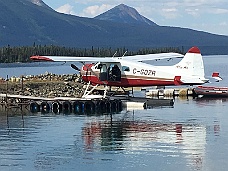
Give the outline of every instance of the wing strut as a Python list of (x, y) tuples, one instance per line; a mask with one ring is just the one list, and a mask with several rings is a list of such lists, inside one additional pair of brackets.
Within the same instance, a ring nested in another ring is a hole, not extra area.
[[(92, 91), (100, 85), (98, 84), (97, 84), (94, 86), (92, 85), (91, 84), (90, 81), (89, 81), (82, 97), (83, 98), (88, 98), (90, 93), (94, 92)], [(106, 98), (107, 91), (108, 89), (107, 82), (99, 80), (105, 85), (105, 89), (104, 94), (102, 98)], [(99, 75), (98, 75), (90, 68), (86, 65), (85, 64), (84, 62), (80, 62), (90, 71), (99, 79)], [(92, 89), (88, 91), (88, 90), (90, 86), (92, 87)]]
[[(105, 85), (105, 89), (104, 94), (103, 96), (99, 95), (91, 95), (90, 97), (90, 95), (93, 91), (94, 90), (100, 85), (98, 84), (94, 85), (96, 86), (91, 85), (90, 81), (89, 81), (87, 85), (83, 95), (82, 98), (95, 98), (93, 97), (98, 98), (106, 98), (108, 87), (109, 86)], [(90, 90), (88, 90), (90, 86), (93, 88)]]

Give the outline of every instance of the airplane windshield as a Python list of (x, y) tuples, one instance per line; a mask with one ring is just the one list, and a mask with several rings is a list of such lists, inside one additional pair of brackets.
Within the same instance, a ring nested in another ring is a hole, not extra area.
[(101, 68), (101, 72), (107, 72), (107, 67), (104, 63)]
[(95, 65), (94, 63), (95, 69), (100, 69), (98, 67), (100, 62), (96, 62)]

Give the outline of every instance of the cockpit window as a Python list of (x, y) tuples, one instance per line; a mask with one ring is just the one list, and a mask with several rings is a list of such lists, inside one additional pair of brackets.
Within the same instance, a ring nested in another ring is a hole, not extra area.
[(99, 69), (99, 67), (100, 63), (98, 61), (95, 65), (95, 69)]
[(122, 66), (122, 71), (128, 71), (129, 73), (130, 69), (128, 66), (127, 66)]

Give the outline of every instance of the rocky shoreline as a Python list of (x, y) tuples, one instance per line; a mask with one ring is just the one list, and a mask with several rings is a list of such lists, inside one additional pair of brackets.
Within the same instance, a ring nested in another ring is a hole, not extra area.
[(0, 93), (5, 93), (19, 95), (23, 95), (41, 97), (50, 97), (48, 98), (55, 97), (81, 97), (83, 93), (83, 88), (84, 84), (81, 81), (79, 75), (75, 74), (67, 74), (59, 75), (50, 73), (46, 73), (44, 74), (36, 75), (32, 75), (17, 77), (12, 77), (7, 80), (1, 79), (0, 84)]

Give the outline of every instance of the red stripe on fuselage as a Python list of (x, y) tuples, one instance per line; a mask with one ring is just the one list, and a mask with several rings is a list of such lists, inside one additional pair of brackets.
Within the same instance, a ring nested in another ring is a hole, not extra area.
[[(137, 79), (121, 78), (121, 82), (111, 81), (104, 81), (106, 82), (108, 86), (126, 87), (135, 87), (158, 86), (162, 86), (175, 85), (174, 82), (174, 80), (149, 80)], [(89, 82), (89, 81), (94, 84), (97, 84), (104, 85), (104, 82), (101, 82), (96, 76), (90, 75), (91, 76), (87, 75), (89, 76), (82, 76), (82, 79), (87, 82)]]

